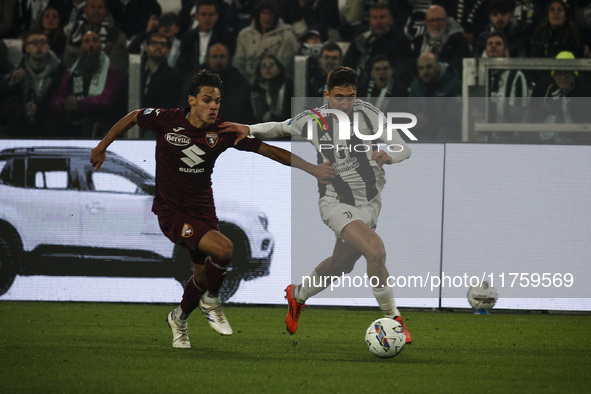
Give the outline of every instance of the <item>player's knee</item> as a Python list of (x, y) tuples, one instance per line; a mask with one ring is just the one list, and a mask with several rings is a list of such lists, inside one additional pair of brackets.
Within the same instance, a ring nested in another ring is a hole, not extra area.
[(216, 244), (215, 252), (211, 253), (212, 257), (219, 261), (231, 261), (233, 254), (233, 243), (229, 239), (225, 238), (218, 241), (217, 246)]
[(219, 259), (219, 260), (224, 261), (229, 261), (232, 259), (233, 253), (233, 243), (229, 240), (222, 245), (221, 252)]
[(368, 250), (365, 254), (366, 259), (369, 264), (373, 264), (384, 265), (386, 257), (386, 252), (382, 242), (374, 243)]

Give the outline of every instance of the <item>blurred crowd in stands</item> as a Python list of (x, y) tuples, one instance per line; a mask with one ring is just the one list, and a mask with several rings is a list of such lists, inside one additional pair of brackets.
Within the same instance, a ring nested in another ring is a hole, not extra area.
[[(221, 118), (246, 123), (282, 120), (290, 116), (294, 82), (294, 59), (296, 55), (308, 56), (306, 85), (308, 97), (322, 97), (327, 73), (339, 65), (350, 66), (358, 72), (358, 98), (370, 98), (380, 108), (387, 108), (391, 99), (408, 97), (410, 109), (422, 120), (422, 125), (436, 125), (442, 117), (453, 117), (459, 122), (459, 106), (434, 108), (426, 98), (459, 98), (462, 94), (463, 58), (547, 58), (574, 59), (589, 58), (591, 45), (591, 0), (356, 0), (178, 0), (178, 12), (163, 12), (158, 0), (3, 0), (0, 10), (0, 95), (0, 138), (101, 138), (127, 109), (129, 54), (141, 54), (141, 107), (186, 107), (190, 75), (206, 67), (220, 74), (223, 81)], [(498, 103), (489, 119), (494, 122), (523, 121), (526, 114), (537, 121), (563, 118), (569, 97), (591, 97), (590, 79), (582, 71), (552, 70), (533, 72), (514, 70), (499, 70), (490, 75), (489, 93)], [(460, 140), (459, 126), (448, 129), (425, 127), (423, 140)], [(22, 39), (22, 60), (16, 65), (9, 61), (5, 39)], [(545, 97), (550, 100), (547, 108), (527, 108), (527, 102), (511, 100), (523, 97)], [(141, 138), (154, 138), (151, 130), (142, 130)], [(550, 113), (553, 104), (557, 113)]]

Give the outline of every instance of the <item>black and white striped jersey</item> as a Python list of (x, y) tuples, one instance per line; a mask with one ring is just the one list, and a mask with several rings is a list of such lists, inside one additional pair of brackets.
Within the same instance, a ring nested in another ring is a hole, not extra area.
[[(315, 146), (319, 163), (328, 161), (334, 166), (337, 176), (330, 185), (319, 184), (319, 196), (352, 205), (359, 205), (369, 202), (379, 194), (386, 182), (383, 171), (372, 158), (373, 151), (380, 149), (386, 152), (395, 164), (410, 157), (411, 152), (397, 130), (392, 130), (388, 139), (384, 115), (381, 119), (379, 109), (370, 103), (360, 100), (355, 100), (351, 116), (347, 118), (347, 135), (343, 136), (339, 131), (339, 119), (323, 111), (329, 110), (327, 105), (303, 112), (283, 122), (270, 122), (250, 126), (251, 134), (265, 139), (292, 136), (297, 136), (307, 140)], [(381, 136), (376, 139), (371, 138), (381, 131)], [(356, 125), (358, 133), (353, 132)]]

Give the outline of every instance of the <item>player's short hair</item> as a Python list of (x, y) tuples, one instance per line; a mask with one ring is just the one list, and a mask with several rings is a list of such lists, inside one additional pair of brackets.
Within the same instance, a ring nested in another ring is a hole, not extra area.
[(380, 3), (375, 3), (371, 4), (369, 10), (386, 10), (391, 17), (391, 12), (389, 7), (388, 4), (387, 4), (383, 2), (378, 2)]
[(515, 7), (515, 4), (513, 0), (491, 0), (488, 6), (488, 10), (489, 14), (497, 13), (504, 14), (512, 13)]
[(218, 1), (214, 0), (197, 0), (195, 3), (196, 11), (198, 11), (200, 6), (214, 6), (216, 11), (216, 13), (220, 13)]
[(356, 89), (357, 87), (357, 75), (355, 71), (351, 68), (343, 66), (338, 66), (332, 71), (328, 74), (327, 79), (327, 90), (330, 92), (333, 88), (337, 86), (346, 87), (350, 86)]
[(488, 43), (488, 40), (493, 37), (498, 36), (503, 42), (504, 47), (508, 49), (508, 40), (506, 36), (507, 35), (505, 35), (499, 31), (492, 31), (486, 38), (486, 43)]
[(212, 87), (222, 89), (222, 82), (220, 76), (216, 73), (209, 70), (204, 69), (197, 72), (192, 76), (190, 84), (189, 95), (196, 97), (199, 93), (202, 87)]
[(342, 56), (342, 48), (336, 42), (332, 41), (329, 41), (323, 45), (321, 49), (320, 54), (321, 54), (325, 51), (333, 51), (335, 50), (339, 52), (340, 56)]
[(385, 61), (389, 64), (392, 69), (393, 67), (393, 63), (391, 58), (385, 55), (381, 54), (371, 57), (369, 70), (371, 71), (371, 70), (376, 63)]

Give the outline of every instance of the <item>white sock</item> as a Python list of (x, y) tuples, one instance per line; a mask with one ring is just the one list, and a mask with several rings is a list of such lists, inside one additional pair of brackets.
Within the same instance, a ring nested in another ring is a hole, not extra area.
[(181, 317), (184, 313), (181, 308), (180, 306), (176, 308), (173, 313), (173, 318), (176, 323), (182, 325), (187, 324), (187, 319), (182, 319)]
[(393, 291), (391, 287), (387, 286), (381, 288), (375, 287), (373, 288), (373, 292), (381, 310), (383, 311), (385, 316), (392, 318), (396, 316), (400, 316), (400, 313), (396, 306), (396, 303), (393, 295)]
[(219, 296), (213, 298), (209, 292), (210, 291), (206, 291), (202, 297), (204, 303), (208, 304), (212, 304), (217, 305), (221, 304)]
[(331, 283), (327, 283), (322, 279), (325, 279), (317, 274), (316, 270), (313, 270), (308, 279), (304, 280), (303, 283), (296, 287), (294, 291), (294, 297), (298, 303), (303, 303), (309, 298), (319, 293), (325, 289)]

